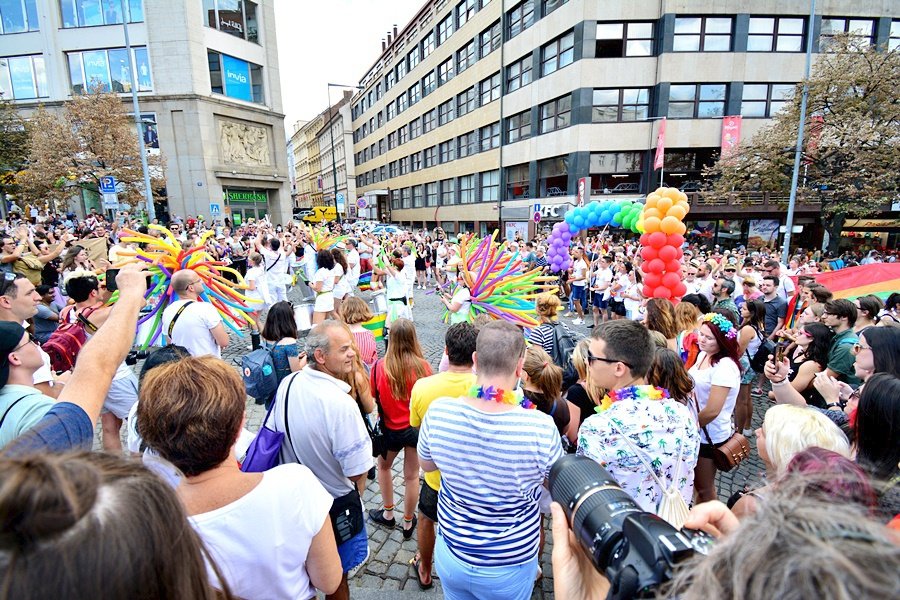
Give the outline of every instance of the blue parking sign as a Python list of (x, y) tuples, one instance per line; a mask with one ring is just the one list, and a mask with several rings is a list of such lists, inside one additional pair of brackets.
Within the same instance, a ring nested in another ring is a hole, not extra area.
[(112, 176), (102, 176), (100, 178), (99, 189), (101, 193), (106, 194), (116, 194), (116, 179)]

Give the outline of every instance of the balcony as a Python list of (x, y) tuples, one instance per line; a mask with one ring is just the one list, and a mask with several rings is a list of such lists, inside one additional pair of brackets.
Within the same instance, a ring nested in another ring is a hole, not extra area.
[[(725, 195), (709, 192), (692, 192), (686, 194), (691, 208), (691, 215), (728, 215), (742, 213), (755, 213), (775, 214), (786, 213), (789, 200), (789, 196), (782, 193), (756, 192), (737, 192)], [(796, 212), (819, 213), (821, 206), (820, 202), (814, 198), (798, 198)]]

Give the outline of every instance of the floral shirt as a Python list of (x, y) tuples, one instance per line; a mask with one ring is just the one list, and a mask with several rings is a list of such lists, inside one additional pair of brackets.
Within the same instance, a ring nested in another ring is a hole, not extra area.
[[(629, 494), (643, 510), (656, 513), (663, 493), (632, 448), (636, 447), (642, 453), (644, 461), (649, 464), (667, 487), (677, 478), (676, 484), (687, 505), (692, 503), (694, 471), (698, 458), (700, 441), (696, 422), (686, 406), (674, 400), (649, 400), (638, 398), (615, 402), (609, 409), (586, 419), (579, 429), (577, 454), (591, 458), (607, 469), (625, 492)], [(623, 438), (623, 434), (629, 436), (630, 446)]]

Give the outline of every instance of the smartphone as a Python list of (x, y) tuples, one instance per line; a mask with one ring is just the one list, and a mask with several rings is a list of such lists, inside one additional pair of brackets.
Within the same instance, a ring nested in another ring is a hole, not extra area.
[[(109, 292), (113, 292), (118, 290), (116, 279), (120, 269), (111, 269), (106, 270), (106, 281), (105, 279), (106, 288)], [(146, 272), (147, 284), (149, 288), (153, 275), (152, 273)]]
[(775, 360), (776, 364), (781, 364), (784, 358), (786, 347), (786, 342), (781, 342), (779, 341), (776, 345)]

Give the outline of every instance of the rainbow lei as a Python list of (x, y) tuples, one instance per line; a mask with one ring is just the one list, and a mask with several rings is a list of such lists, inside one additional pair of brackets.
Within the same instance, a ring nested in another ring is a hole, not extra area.
[(722, 315), (717, 313), (707, 313), (703, 318), (703, 322), (714, 324), (722, 333), (727, 339), (737, 339), (737, 331), (731, 321)]
[(520, 396), (513, 392), (490, 386), (476, 386), (471, 387), (468, 393), (470, 397), (488, 400), (503, 404), (518, 405), (526, 409), (535, 409), (536, 405), (526, 398), (524, 395)]
[(616, 390), (611, 391), (603, 397), (599, 406), (595, 407), (595, 412), (601, 413), (609, 409), (614, 403), (625, 400), (649, 400), (656, 401), (671, 398), (666, 389), (650, 385), (636, 385)]

